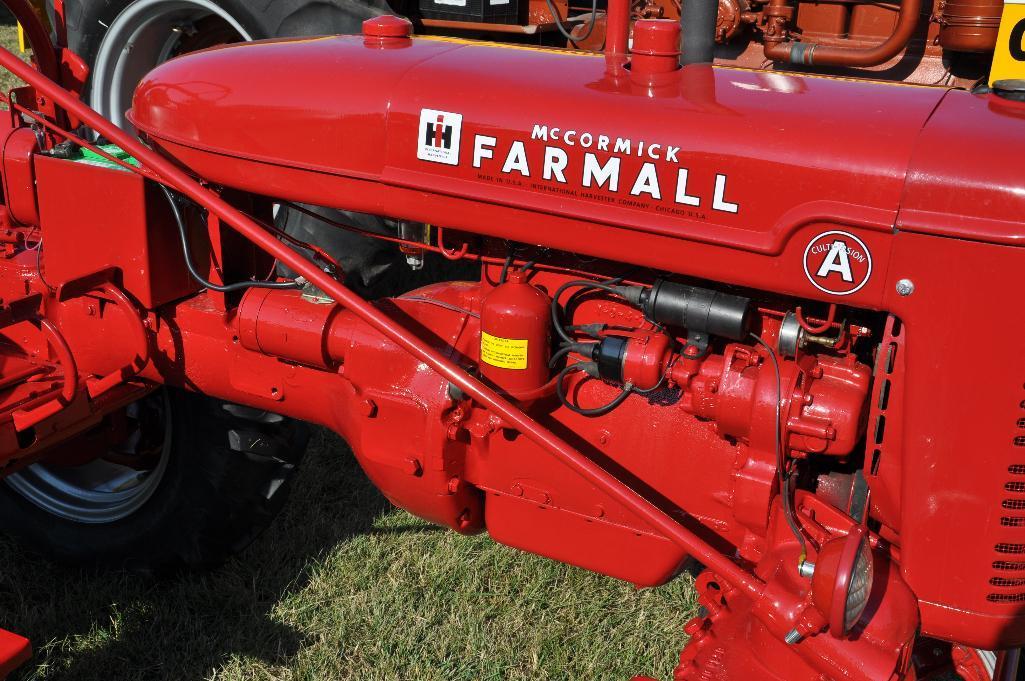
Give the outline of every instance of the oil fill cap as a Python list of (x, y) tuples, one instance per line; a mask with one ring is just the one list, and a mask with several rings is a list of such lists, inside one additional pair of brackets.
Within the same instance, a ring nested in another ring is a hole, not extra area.
[(992, 82), (991, 93), (1003, 99), (1019, 102), (1025, 102), (1025, 79), (1005, 79)]

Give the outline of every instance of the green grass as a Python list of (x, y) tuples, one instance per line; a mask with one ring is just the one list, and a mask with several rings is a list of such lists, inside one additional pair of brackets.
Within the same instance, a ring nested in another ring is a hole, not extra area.
[[(681, 628), (696, 610), (689, 577), (655, 590), (638, 591), (626, 584), (494, 544), (486, 535), (468, 538), (440, 530), (391, 507), (365, 478), (342, 441), (323, 432), (315, 440), (285, 512), (256, 543), (231, 563), (211, 573), (160, 582), (129, 573), (95, 573), (56, 566), (0, 537), (0, 626), (31, 637), (37, 653), (17, 677), (24, 679), (257, 679), (367, 681), (382, 679), (457, 681), (575, 679), (624, 681), (641, 672), (668, 680), (685, 639)], [(0, 26), (0, 44), (17, 49), (16, 32), (12, 26)], [(7, 73), (0, 74), (0, 87), (6, 92), (15, 82)]]
[[(1, 46), (18, 54), (19, 47), (16, 26), (9, 23), (10, 19), (5, 13), (0, 13), (0, 46)], [(11, 88), (20, 86), (24, 83), (16, 78), (9, 72), (0, 67), (0, 92), (7, 93)], [(27, 59), (29, 55), (22, 55)]]
[(128, 573), (101, 574), (56, 566), (0, 539), (0, 625), (33, 638), (37, 655), (21, 674), (22, 679), (212, 679), (465, 680), (628, 679), (637, 672), (668, 680), (685, 637), (681, 629), (696, 609), (690, 578), (683, 577), (662, 588), (638, 591), (630, 585), (492, 543), (486, 535), (468, 538), (440, 530), (390, 506), (362, 475), (345, 444), (329, 433), (317, 434), (284, 514), (243, 555), (209, 574), (159, 581)]

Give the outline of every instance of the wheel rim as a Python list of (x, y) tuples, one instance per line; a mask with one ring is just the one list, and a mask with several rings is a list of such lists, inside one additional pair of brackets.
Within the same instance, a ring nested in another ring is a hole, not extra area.
[(148, 72), (179, 52), (183, 37), (199, 22), (213, 18), (234, 34), (234, 40), (250, 41), (254, 38), (234, 17), (210, 0), (137, 0), (130, 4), (111, 23), (100, 44), (92, 71), (90, 103), (93, 108), (120, 127), (127, 129), (131, 127), (124, 115), (130, 107), (135, 87)]
[[(163, 432), (148, 434), (160, 437), (158, 459), (151, 468), (142, 469), (111, 462), (101, 458), (79, 466), (50, 466), (43, 463), (36, 464), (6, 478), (4, 483), (28, 501), (50, 514), (70, 521), (87, 524), (111, 523), (131, 515), (150, 499), (163, 477), (171, 454), (171, 410), (166, 392), (162, 391), (156, 395), (129, 406), (128, 410), (145, 408), (157, 410), (156, 420)], [(142, 437), (141, 431), (133, 431), (122, 445), (129, 447), (137, 446)]]

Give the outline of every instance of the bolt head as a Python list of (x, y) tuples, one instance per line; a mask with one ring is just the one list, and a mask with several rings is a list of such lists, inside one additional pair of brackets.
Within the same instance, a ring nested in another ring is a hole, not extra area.
[(915, 284), (909, 279), (905, 278), (898, 281), (896, 285), (896, 291), (900, 296), (905, 297), (911, 295), (915, 289)]

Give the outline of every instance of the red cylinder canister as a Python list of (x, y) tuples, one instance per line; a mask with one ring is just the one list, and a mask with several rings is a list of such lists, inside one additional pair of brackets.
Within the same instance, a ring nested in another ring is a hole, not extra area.
[(503, 390), (514, 395), (537, 390), (546, 384), (549, 378), (551, 315), (549, 296), (526, 281), (526, 274), (515, 270), (508, 275), (508, 280), (491, 291), (483, 300), (481, 314), (480, 371), (484, 377)]

